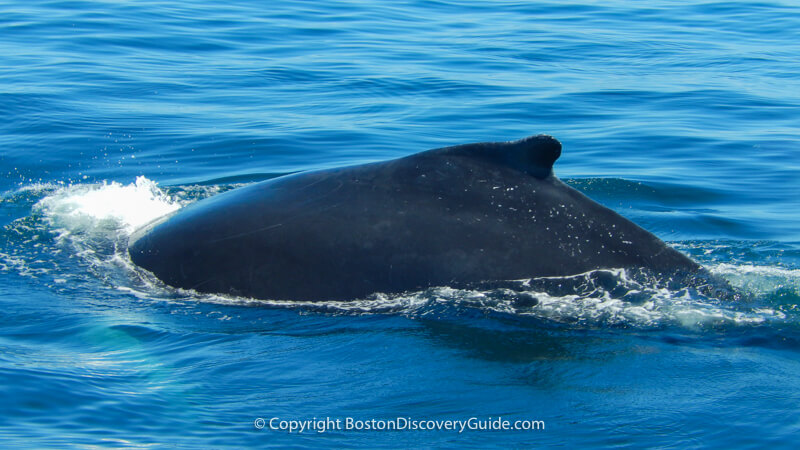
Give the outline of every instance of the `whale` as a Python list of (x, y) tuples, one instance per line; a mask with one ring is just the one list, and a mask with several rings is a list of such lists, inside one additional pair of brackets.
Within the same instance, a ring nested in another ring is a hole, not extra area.
[(641, 227), (562, 182), (554, 173), (553, 166), (563, 151), (560, 141), (548, 135), (536, 135), (513, 141), (473, 143), (429, 150), (392, 160), (291, 174), (236, 188), (190, 204), (139, 229), (130, 236), (128, 250), (131, 261), (170, 286), (194, 291), (270, 300), (343, 301), (368, 298), (376, 294), (401, 294), (440, 286), (463, 288), (494, 281), (569, 276), (599, 269), (641, 269), (664, 277), (685, 276), (702, 272), (701, 266)]

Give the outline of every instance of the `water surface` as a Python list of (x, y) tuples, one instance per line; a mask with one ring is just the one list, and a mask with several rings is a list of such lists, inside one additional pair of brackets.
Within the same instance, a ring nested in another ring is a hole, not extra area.
[[(444, 1), (303, 3), (298, 2), (177, 2), (0, 1), (0, 404), (0, 443), (26, 447), (170, 445), (191, 448), (287, 445), (362, 448), (419, 446), (720, 447), (792, 448), (798, 434), (800, 311), (800, 128), (800, 9), (791, 2), (450, 2)], [(539, 295), (539, 304), (504, 290), (466, 291), (442, 287), (400, 296), (379, 295), (351, 304), (308, 304), (200, 295), (164, 287), (131, 265), (124, 247), (132, 230), (156, 216), (233, 187), (298, 171), (389, 159), (436, 147), (478, 141), (514, 139), (541, 132), (556, 136), (565, 146), (555, 172), (568, 183), (648, 229), (746, 293), (749, 301), (731, 303), (692, 292), (637, 285), (619, 271), (585, 276), (583, 295)], [(544, 420), (545, 431), (346, 431), (290, 433), (255, 428), (256, 418), (457, 419)], [(641, 291), (633, 301), (607, 285), (609, 278), (626, 292)]]

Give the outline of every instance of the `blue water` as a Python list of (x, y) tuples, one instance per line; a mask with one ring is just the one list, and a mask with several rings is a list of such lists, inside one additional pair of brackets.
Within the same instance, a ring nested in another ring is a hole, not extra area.
[[(800, 195), (800, 7), (790, 2), (541, 2), (353, 1), (331, 2), (98, 1), (0, 1), (0, 442), (6, 447), (148, 447), (217, 448), (251, 446), (342, 447), (545, 447), (795, 448), (800, 434)], [(744, 292), (746, 300), (733, 302), (627, 282), (624, 273), (606, 274), (639, 298), (631, 302), (597, 279), (588, 279), (586, 295), (544, 295), (533, 305), (504, 290), (466, 291), (443, 287), (397, 297), (380, 295), (348, 304), (306, 304), (200, 295), (163, 286), (131, 265), (124, 247), (132, 230), (156, 216), (223, 190), (291, 172), (390, 159), (430, 148), (479, 141), (514, 139), (541, 132), (556, 136), (565, 146), (555, 172), (568, 183), (647, 228)], [(254, 427), (255, 419), (426, 420), (540, 420), (545, 430), (441, 430), (289, 432)]]

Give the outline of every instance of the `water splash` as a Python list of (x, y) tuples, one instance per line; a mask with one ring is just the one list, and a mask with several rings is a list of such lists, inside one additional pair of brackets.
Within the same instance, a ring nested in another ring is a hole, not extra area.
[(762, 266), (751, 264), (739, 264), (721, 263), (712, 267), (712, 272), (728, 279), (731, 284), (740, 289), (761, 294), (767, 294), (778, 289), (790, 289), (800, 293), (800, 269), (791, 269), (782, 267), (770, 266)]
[(126, 185), (114, 182), (97, 185), (76, 185), (60, 189), (38, 202), (34, 207), (34, 211), (42, 214), (53, 228), (62, 231), (64, 236), (75, 233), (107, 233), (116, 231), (128, 235), (137, 228), (157, 218), (176, 210), (181, 206), (178, 200), (172, 198), (159, 188), (156, 183), (140, 175), (134, 183)]
[[(762, 300), (753, 302), (726, 302), (695, 288), (660, 284), (633, 271), (617, 270), (597, 270), (572, 276), (509, 281), (465, 289), (438, 287), (396, 295), (376, 294), (366, 299), (349, 302), (301, 302), (281, 300), (261, 300), (192, 292), (166, 286), (150, 274), (134, 266), (127, 255), (127, 239), (134, 230), (189, 203), (223, 190), (228, 187), (188, 186), (164, 189), (145, 177), (139, 177), (128, 186), (115, 182), (90, 185), (40, 186), (21, 195), (32, 205), (32, 215), (17, 220), (5, 227), (4, 233), (14, 235), (13, 243), (0, 251), (0, 268), (33, 277), (50, 273), (53, 285), (67, 285), (78, 279), (90, 284), (102, 280), (106, 286), (141, 300), (200, 302), (244, 306), (283, 308), (326, 314), (393, 314), (429, 318), (475, 313), (504, 315), (578, 327), (614, 327), (643, 329), (676, 326), (693, 329), (726, 326), (745, 326), (790, 320), (797, 315), (795, 311), (800, 290), (800, 270), (750, 264), (714, 263), (707, 265), (711, 272), (729, 281), (731, 285)], [(59, 263), (54, 255), (64, 255), (82, 262), (77, 266)], [(730, 246), (751, 246), (755, 243), (726, 243)], [(776, 290), (785, 294), (776, 301)], [(706, 243), (718, 247), (720, 243)]]

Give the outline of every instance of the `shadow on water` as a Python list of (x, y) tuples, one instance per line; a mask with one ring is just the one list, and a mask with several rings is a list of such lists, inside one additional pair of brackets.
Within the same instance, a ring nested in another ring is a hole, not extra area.
[(469, 357), (493, 362), (514, 363), (528, 363), (538, 361), (583, 360), (604, 360), (605, 356), (594, 351), (602, 344), (613, 339), (613, 334), (593, 330), (579, 329), (556, 325), (539, 320), (530, 320), (522, 321), (509, 318), (491, 317), (480, 311), (475, 311), (471, 318), (461, 317), (448, 320), (418, 319), (423, 328), (425, 337), (436, 344), (459, 350), (463, 354)]

